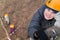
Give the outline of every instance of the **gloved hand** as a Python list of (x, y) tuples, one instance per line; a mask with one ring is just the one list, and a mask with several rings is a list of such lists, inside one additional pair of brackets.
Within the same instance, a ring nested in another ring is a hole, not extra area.
[(49, 39), (45, 32), (43, 31), (45, 30), (39, 30), (35, 32), (34, 35), (34, 39), (39, 40), (37, 39), (42, 40), (49, 40)]
[(40, 38), (40, 40), (46, 40), (44, 39), (49, 40), (52, 38), (53, 38), (53, 40), (57, 38), (58, 35), (59, 37), (60, 33), (60, 28), (54, 26), (49, 28), (48, 28), (45, 30), (40, 30), (35, 32), (34, 35), (35, 40), (36, 39)]
[(55, 27), (51, 27), (47, 29), (46, 28), (45, 32), (50, 40), (51, 37), (52, 38), (56, 37), (56, 32), (54, 28)]
[(45, 30), (45, 32), (49, 38), (50, 39), (51, 38), (56, 39), (59, 35), (60, 37), (60, 28), (54, 26), (52, 27), (51, 27)]

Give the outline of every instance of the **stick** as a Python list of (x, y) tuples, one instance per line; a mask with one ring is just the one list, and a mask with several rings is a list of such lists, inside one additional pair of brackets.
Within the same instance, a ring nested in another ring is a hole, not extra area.
[(5, 27), (4, 26), (2, 19), (0, 18), (1, 23), (2, 27), (6, 33), (8, 40), (11, 40)]

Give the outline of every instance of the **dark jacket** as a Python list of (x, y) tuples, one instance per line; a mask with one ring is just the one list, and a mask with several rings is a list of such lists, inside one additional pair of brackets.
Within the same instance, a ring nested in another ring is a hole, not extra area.
[(45, 35), (43, 34), (45, 34), (44, 31), (46, 29), (54, 25), (55, 19), (54, 18), (50, 20), (46, 20), (44, 17), (44, 12), (45, 8), (48, 8), (46, 7), (48, 6), (44, 5), (39, 9), (38, 10), (33, 17), (31, 21), (28, 29), (28, 33), (30, 37), (34, 38), (34, 34), (37, 30), (39, 32), (36, 32), (40, 34), (38, 35), (39, 37), (37, 40), (41, 38), (43, 39), (41, 40), (49, 40), (47, 36)]

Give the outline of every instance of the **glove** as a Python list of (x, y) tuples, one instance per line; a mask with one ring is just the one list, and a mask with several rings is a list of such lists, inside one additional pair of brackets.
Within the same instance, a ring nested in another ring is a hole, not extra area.
[(54, 28), (52, 27), (51, 27), (47, 29), (46, 28), (45, 32), (50, 40), (52, 38), (55, 39), (56, 37), (56, 32)]
[(36, 39), (43, 40), (49, 40), (48, 36), (47, 36), (43, 30), (38, 30), (40, 31), (36, 31), (34, 34), (34, 38)]
[(60, 37), (60, 28), (54, 26), (52, 27), (51, 27), (47, 29), (44, 31), (47, 35), (49, 38), (49, 39), (53, 38), (53, 40), (57, 38), (59, 35)]

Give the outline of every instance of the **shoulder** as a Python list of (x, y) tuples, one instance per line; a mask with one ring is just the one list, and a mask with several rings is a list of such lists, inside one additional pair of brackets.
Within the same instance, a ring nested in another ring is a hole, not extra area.
[(45, 8), (47, 8), (47, 6), (45, 4), (41, 6), (38, 10), (40, 12), (44, 12)]
[(44, 16), (43, 13), (44, 15), (44, 11), (47, 7), (45, 4), (41, 6), (38, 10), (38, 12), (40, 16)]

